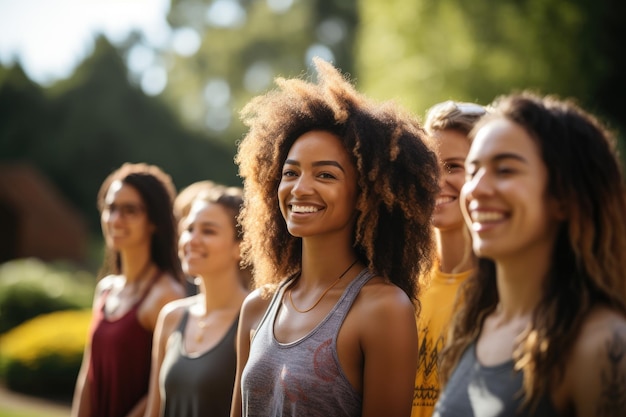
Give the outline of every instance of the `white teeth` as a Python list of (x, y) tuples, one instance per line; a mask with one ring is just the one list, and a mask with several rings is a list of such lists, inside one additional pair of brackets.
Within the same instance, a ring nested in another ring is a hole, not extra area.
[(438, 197), (436, 200), (436, 205), (439, 205), (451, 202), (455, 199), (454, 198), (450, 196), (446, 196), (444, 197)]
[(307, 206), (291, 205), (291, 210), (296, 213), (313, 213), (319, 211), (319, 209), (315, 207), (311, 206)]
[(472, 211), (471, 216), (472, 220), (476, 222), (485, 222), (496, 221), (500, 220), (504, 218), (504, 214), (499, 212)]

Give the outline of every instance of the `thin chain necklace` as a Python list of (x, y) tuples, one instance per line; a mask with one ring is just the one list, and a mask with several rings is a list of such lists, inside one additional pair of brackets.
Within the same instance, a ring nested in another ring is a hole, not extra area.
[(206, 320), (208, 319), (209, 313), (204, 312), (206, 313), (202, 316), (199, 316), (197, 320), (197, 325), (199, 329), (196, 334), (195, 339), (197, 343), (199, 343), (203, 340), (204, 330), (207, 326), (207, 324)]
[(332, 284), (323, 291), (321, 295), (310, 308), (303, 310), (298, 309), (295, 305), (292, 299), (292, 291), (293, 287), (291, 286), (288, 291), (288, 297), (291, 305), (294, 310), (299, 313), (306, 313), (310, 311), (316, 307), (321, 301), (326, 294), (341, 280), (353, 266), (357, 263), (358, 259), (353, 262), (350, 265)]

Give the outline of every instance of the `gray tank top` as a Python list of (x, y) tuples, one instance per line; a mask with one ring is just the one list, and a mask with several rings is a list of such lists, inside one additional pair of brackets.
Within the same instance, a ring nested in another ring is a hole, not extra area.
[(325, 318), (308, 334), (295, 342), (282, 344), (275, 339), (273, 327), (285, 290), (293, 280), (289, 280), (279, 287), (252, 340), (249, 358), (242, 375), (243, 416), (254, 417), (296, 416), (300, 417), (361, 416), (362, 396), (352, 387), (341, 368), (337, 353), (337, 334), (361, 287), (375, 275), (364, 268), (346, 288), (337, 303)]
[(519, 410), (523, 401), (522, 393), (523, 373), (513, 369), (514, 364), (513, 360), (494, 366), (483, 366), (477, 361), (474, 342), (466, 350), (450, 378), (435, 407), (433, 417), (550, 417), (559, 416), (548, 397), (542, 398), (532, 413), (526, 408)]
[(234, 382), (236, 370), (236, 356), (235, 343), (238, 321), (237, 317), (221, 341), (213, 348), (197, 356), (189, 356), (186, 352), (183, 345), (184, 333), (189, 314), (186, 310), (177, 329), (170, 338), (160, 371), (159, 380), (161, 394), (165, 393), (161, 407), (163, 417), (229, 417)]

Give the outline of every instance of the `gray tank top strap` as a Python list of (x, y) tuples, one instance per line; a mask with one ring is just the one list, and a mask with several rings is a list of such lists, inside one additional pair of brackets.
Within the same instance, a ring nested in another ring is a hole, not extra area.
[(365, 267), (347, 286), (335, 307), (334, 310), (335, 313), (341, 313), (345, 315), (351, 307), (355, 299), (359, 293), (361, 289), (369, 280), (376, 275)]

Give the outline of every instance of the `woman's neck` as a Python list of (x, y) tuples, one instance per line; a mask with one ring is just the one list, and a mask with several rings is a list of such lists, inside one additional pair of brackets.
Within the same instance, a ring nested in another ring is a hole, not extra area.
[(549, 269), (549, 259), (539, 256), (535, 256), (529, 259), (522, 257), (518, 259), (513, 258), (505, 261), (496, 261), (496, 275), (497, 287), (499, 298), (499, 308), (504, 317), (515, 317), (526, 316), (532, 313), (540, 301), (543, 292), (543, 288)]
[(337, 279), (340, 274), (347, 268), (354, 263), (357, 257), (353, 247), (344, 243), (335, 245), (331, 244), (314, 244), (304, 241), (303, 245), (301, 267), (301, 273), (298, 286), (309, 286), (312, 288), (327, 284)]
[(200, 280), (199, 289), (199, 294), (207, 312), (209, 311), (234, 307), (239, 308), (244, 298), (248, 295), (249, 291), (245, 289), (241, 281), (240, 271), (238, 267), (220, 274), (213, 274), (210, 276), (199, 276)]
[(473, 268), (474, 263), (471, 244), (471, 240), (469, 233), (465, 234), (462, 229), (458, 229), (445, 231), (440, 231), (436, 229), (436, 240), (439, 265), (440, 271), (446, 273), (457, 273), (467, 271)]
[(149, 251), (143, 250), (139, 250), (135, 251), (126, 251), (120, 253), (121, 267), (121, 272), (126, 279), (127, 283), (132, 283), (146, 278), (149, 271), (153, 269), (153, 263)]

